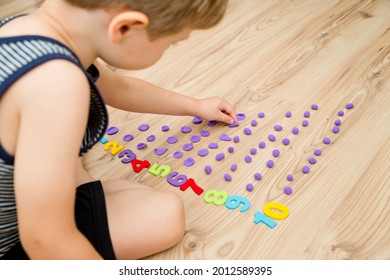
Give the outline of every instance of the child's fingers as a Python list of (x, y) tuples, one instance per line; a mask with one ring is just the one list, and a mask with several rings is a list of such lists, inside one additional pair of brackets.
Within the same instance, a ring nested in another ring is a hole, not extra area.
[(220, 111), (219, 116), (219, 121), (221, 121), (228, 124), (231, 124), (235, 122), (238, 122), (238, 120), (234, 111), (230, 111), (222, 110), (224, 111)]
[(238, 122), (238, 121), (234, 108), (229, 104), (224, 104), (224, 106), (221, 111), (224, 114), (229, 117), (225, 117), (228, 121), (225, 123), (229, 123), (230, 124), (234, 122)]

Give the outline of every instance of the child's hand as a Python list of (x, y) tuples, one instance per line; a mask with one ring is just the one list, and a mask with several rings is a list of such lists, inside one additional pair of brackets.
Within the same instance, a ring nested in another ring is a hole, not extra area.
[(235, 111), (232, 105), (230, 104), (224, 99), (220, 97), (212, 97), (208, 98), (202, 99), (197, 100), (198, 104), (195, 110), (195, 116), (203, 118), (209, 120), (213, 120), (223, 122), (229, 124), (233, 123), (238, 121)]

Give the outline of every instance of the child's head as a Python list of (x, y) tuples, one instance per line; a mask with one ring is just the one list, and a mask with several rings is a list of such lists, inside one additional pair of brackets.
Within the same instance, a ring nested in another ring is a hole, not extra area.
[(177, 33), (186, 28), (195, 29), (205, 29), (213, 27), (222, 19), (227, 7), (228, 0), (140, 0), (103, 0), (99, 1), (91, 0), (64, 0), (75, 6), (88, 9), (127, 9), (142, 12), (149, 18), (149, 24), (147, 28), (147, 32), (151, 39), (155, 39), (160, 37)]

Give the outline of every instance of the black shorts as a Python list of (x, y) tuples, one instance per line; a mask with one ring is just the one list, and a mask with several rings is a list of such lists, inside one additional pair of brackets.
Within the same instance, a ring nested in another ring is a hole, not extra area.
[[(75, 215), (77, 226), (79, 229), (87, 238), (98, 252), (104, 259), (111, 260), (116, 259), (109, 232), (107, 214), (104, 194), (102, 185), (100, 181), (96, 181), (81, 185), (77, 188), (75, 208)], [(19, 243), (14, 246), (2, 257), (0, 259), (9, 260), (25, 260), (29, 258), (20, 243)]]

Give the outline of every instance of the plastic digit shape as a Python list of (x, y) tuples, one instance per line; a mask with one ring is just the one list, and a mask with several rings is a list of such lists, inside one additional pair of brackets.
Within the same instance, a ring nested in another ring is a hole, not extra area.
[(233, 210), (239, 208), (242, 203), (243, 205), (240, 210), (240, 212), (244, 212), (250, 209), (250, 201), (247, 199), (241, 196), (237, 195), (234, 195), (229, 197), (228, 198), (225, 203), (225, 206), (229, 209)]
[(228, 197), (228, 193), (224, 191), (219, 191), (212, 189), (208, 191), (207, 191), (205, 195), (204, 196), (204, 201), (209, 204), (212, 203), (217, 206), (223, 206), (226, 201)]

